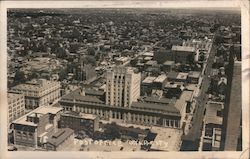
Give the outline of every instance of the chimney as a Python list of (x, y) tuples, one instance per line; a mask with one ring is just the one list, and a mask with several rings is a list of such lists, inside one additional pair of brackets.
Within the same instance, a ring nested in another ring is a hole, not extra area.
[(39, 118), (37, 113), (35, 113), (35, 118), (34, 116), (33, 121), (35, 124), (39, 123)]
[(83, 87), (80, 87), (80, 93), (79, 91), (80, 95), (85, 96), (85, 91)]

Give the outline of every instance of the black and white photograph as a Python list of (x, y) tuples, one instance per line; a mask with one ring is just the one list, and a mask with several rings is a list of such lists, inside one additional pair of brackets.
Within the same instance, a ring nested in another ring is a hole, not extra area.
[(243, 35), (242, 28), (242, 7), (193, 7), (189, 8), (147, 7), (115, 7), (68, 7), (6, 8), (6, 76), (6, 94), (7, 99), (6, 114), (6, 129), (6, 146), (4, 151), (42, 151), (48, 153), (57, 151), (62, 152), (101, 152), (106, 153), (121, 152), (145, 153), (143, 158), (152, 152), (214, 152), (234, 151), (241, 153), (247, 149), (243, 145), (245, 138), (248, 142), (248, 137), (244, 137), (244, 119), (243, 114), (247, 112), (249, 108), (244, 112), (242, 98), (249, 98), (249, 94), (242, 93), (245, 88), (242, 82), (243, 61), (250, 52), (242, 52)]

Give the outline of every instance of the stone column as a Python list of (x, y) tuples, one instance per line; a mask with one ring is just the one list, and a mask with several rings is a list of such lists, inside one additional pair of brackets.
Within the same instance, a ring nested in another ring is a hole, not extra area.
[(129, 111), (127, 118), (128, 121), (131, 121), (131, 113)]
[(152, 116), (150, 116), (150, 124), (154, 123), (152, 121)]
[(145, 124), (148, 124), (148, 116), (147, 115), (143, 116), (145, 117)]
[(155, 126), (157, 124), (157, 120), (155, 115), (154, 117), (154, 122)]
[(108, 119), (109, 117), (108, 112), (109, 111), (105, 110), (105, 118)]
[(115, 110), (115, 119), (118, 119), (118, 114)]
[(110, 114), (109, 118), (113, 118), (113, 114), (112, 110), (110, 110)]
[(144, 119), (144, 115), (141, 115), (141, 123), (145, 124)]
[(132, 121), (135, 122), (135, 114), (130, 114), (133, 116)]
[(123, 121), (126, 122), (127, 120), (127, 114), (125, 113), (123, 113)]
[(162, 126), (165, 127), (166, 127), (166, 119), (163, 119), (163, 123)]

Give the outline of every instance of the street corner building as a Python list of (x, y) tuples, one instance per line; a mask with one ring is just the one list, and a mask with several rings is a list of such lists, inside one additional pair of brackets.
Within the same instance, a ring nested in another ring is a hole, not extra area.
[(25, 115), (13, 121), (12, 123), (14, 139), (14, 144), (16, 145), (20, 145), (35, 148), (44, 147), (48, 138), (52, 136), (56, 133), (58, 132), (58, 122), (60, 118), (60, 113), (61, 113), (63, 109), (58, 107), (54, 107), (42, 106), (37, 108)]
[(25, 105), (26, 109), (34, 109), (40, 106), (44, 106), (49, 104), (58, 99), (59, 99), (60, 95), (60, 89), (61, 87), (60, 82), (50, 80), (42, 79), (34, 79), (25, 83), (19, 84), (11, 88), (12, 89), (8, 92), (17, 93), (22, 93), (25, 97)]

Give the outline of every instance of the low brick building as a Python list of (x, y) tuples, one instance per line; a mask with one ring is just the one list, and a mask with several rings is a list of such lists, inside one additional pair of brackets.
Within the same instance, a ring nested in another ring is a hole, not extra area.
[(74, 130), (76, 132), (83, 130), (90, 133), (90, 134), (98, 130), (99, 128), (99, 117), (95, 115), (89, 114), (85, 114), (71, 111), (67, 111), (62, 114), (61, 115), (60, 124), (59, 124), (61, 128), (70, 128)]
[(42, 107), (38, 107), (38, 108), (19, 118), (12, 122), (13, 126), (14, 140), (14, 144), (17, 145), (21, 145), (35, 148), (42, 147), (43, 147), (43, 145), (50, 136), (57, 132), (59, 117), (60, 119), (60, 114), (63, 109), (58, 107), (51, 107), (46, 106)]
[(72, 143), (73, 143), (74, 135), (74, 131), (72, 129), (68, 128), (63, 128), (65, 129), (60, 129), (54, 134), (49, 138), (48, 139), (46, 143), (46, 150), (51, 151), (57, 151), (64, 150), (62, 149), (66, 146), (63, 145), (68, 145)]

